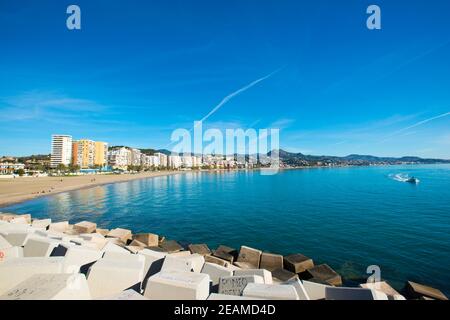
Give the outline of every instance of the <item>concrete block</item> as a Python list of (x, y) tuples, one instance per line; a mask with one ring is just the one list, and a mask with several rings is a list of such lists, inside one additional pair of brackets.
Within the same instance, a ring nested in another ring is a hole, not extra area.
[(0, 294), (3, 294), (23, 281), (36, 274), (75, 273), (79, 272), (79, 268), (75, 266), (64, 264), (64, 257), (40, 257), (38, 258), (19, 258), (7, 260), (1, 263), (0, 264)]
[(373, 289), (384, 293), (389, 296), (393, 296), (398, 295), (400, 294), (386, 282), (384, 281), (380, 281), (382, 282), (376, 282), (360, 284), (360, 287), (368, 289)]
[(16, 246), (14, 247), (0, 249), (0, 263), (4, 261), (5, 261), (16, 258), (22, 258), (23, 256), (23, 248), (21, 247)]
[(227, 267), (231, 264), (227, 261), (214, 256), (207, 255), (206, 257), (205, 255), (205, 262), (207, 262), (219, 265), (225, 267)]
[(273, 285), (253, 283), (249, 283), (245, 288), (243, 292), (243, 296), (260, 298), (274, 300), (300, 300), (294, 287), (290, 285)]
[(102, 250), (108, 242), (105, 238), (105, 237), (100, 234), (96, 233), (91, 233), (87, 234), (80, 234), (79, 236), (80, 238), (93, 244), (93, 247), (98, 248), (96, 249)]
[(130, 289), (113, 295), (105, 298), (100, 299), (103, 300), (149, 300), (134, 290)]
[(213, 286), (215, 286), (219, 284), (219, 278), (224, 277), (228, 277), (233, 276), (233, 271), (228, 268), (215, 264), (209, 263), (206, 262), (203, 267), (200, 273), (204, 273), (209, 275), (211, 281)]
[(139, 234), (135, 234), (133, 237), (133, 240), (136, 240), (144, 244), (144, 246), (158, 246), (159, 244), (159, 239), (158, 235), (150, 233), (143, 233)]
[(134, 241), (133, 239), (129, 245), (130, 246), (139, 247), (144, 248), (148, 246), (145, 243), (141, 242), (138, 240), (134, 239)]
[(24, 246), (24, 245), (28, 239), (32, 236), (32, 233), (26, 232), (8, 232), (7, 234), (3, 233), (3, 237), (13, 246)]
[(243, 268), (251, 268), (255, 269), (259, 268), (262, 251), (252, 248), (245, 246), (241, 246), (240, 250), (239, 255), (235, 264), (240, 267)]
[(82, 233), (91, 233), (95, 232), (97, 226), (96, 223), (91, 222), (87, 221), (83, 221), (78, 223), (73, 226), (73, 229), (81, 234)]
[(108, 241), (104, 247), (103, 246), (102, 251), (107, 252), (111, 251), (116, 252), (129, 253), (129, 251), (125, 249), (125, 248), (114, 243)]
[[(379, 300), (381, 296), (380, 295), (376, 296), (375, 290), (362, 288), (347, 288), (327, 287), (325, 290), (325, 296), (326, 300)], [(386, 298), (382, 300), (387, 300), (387, 296), (381, 292), (379, 293)]]
[(103, 252), (97, 249), (83, 246), (73, 245), (63, 243), (53, 250), (52, 256), (61, 256), (65, 257), (65, 264), (72, 265), (76, 265), (80, 267), (81, 272), (86, 273), (87, 271), (86, 266), (91, 264), (102, 258)]
[(240, 296), (243, 292), (247, 285), (251, 283), (256, 283), (263, 284), (264, 282), (263, 278), (259, 276), (253, 275), (243, 275), (241, 276), (228, 276), (219, 278), (218, 291), (219, 294), (226, 294), (236, 296)]
[(405, 286), (404, 290), (405, 294), (406, 297), (412, 299), (417, 299), (423, 297), (425, 297), (437, 300), (448, 300), (448, 299), (440, 290), (433, 288), (432, 287), (420, 284), (410, 281), (408, 281)]
[(82, 274), (35, 274), (4, 293), (0, 298), (0, 300), (89, 300), (91, 297), (85, 276)]
[(199, 254), (204, 256), (211, 255), (211, 251), (207, 245), (205, 244), (190, 244), (188, 247), (191, 253), (196, 254), (194, 253)]
[(206, 300), (209, 295), (209, 286), (210, 279), (207, 274), (186, 272), (171, 271), (173, 272), (160, 272), (152, 276), (148, 279), (145, 291), (144, 296), (152, 300)]
[(170, 253), (178, 252), (183, 250), (183, 247), (177, 242), (173, 240), (164, 240), (164, 241), (160, 243), (159, 247), (164, 250), (163, 251)]
[(241, 276), (254, 275), (262, 277), (264, 281), (263, 283), (266, 284), (273, 284), (272, 274), (270, 271), (263, 269), (240, 269), (234, 271), (234, 275), (237, 276)]
[(190, 251), (180, 251), (178, 252), (170, 253), (167, 255), (174, 257), (188, 257), (192, 255)]
[(277, 269), (272, 271), (272, 276), (274, 280), (274, 281), (279, 282), (286, 282), (286, 281), (298, 279), (298, 275), (297, 274), (284, 269)]
[(314, 265), (313, 260), (301, 254), (293, 254), (284, 257), (284, 267), (285, 269), (294, 273), (300, 273), (305, 271), (314, 267)]
[(99, 235), (106, 236), (109, 232), (110, 230), (107, 229), (97, 228), (95, 232), (96, 233), (101, 234)]
[(297, 278), (297, 279), (290, 280), (282, 284), (291, 285), (295, 288), (295, 289), (300, 300), (310, 300), (310, 298), (308, 294), (301, 281)]
[(24, 257), (49, 257), (53, 250), (55, 248), (59, 245), (59, 241), (53, 239), (40, 237), (31, 237), (25, 242), (23, 252)]
[(261, 256), (260, 266), (259, 267), (263, 269), (265, 269), (271, 271), (278, 269), (283, 269), (283, 257), (282, 255), (263, 252)]
[[(29, 214), (19, 214), (21, 215), (10, 213), (0, 213), (0, 219), (1, 221), (5, 221), (10, 223), (27, 224), (31, 224), (31, 215)], [(22, 220), (25, 219), (25, 221)]]
[(111, 230), (107, 235), (107, 237), (116, 238), (121, 240), (122, 242), (127, 243), (127, 241), (132, 239), (132, 234), (131, 230), (119, 228), (118, 228)]
[(211, 293), (208, 298), (207, 300), (248, 300), (265, 300), (263, 299), (251, 297), (238, 296), (230, 295), (225, 294)]
[(51, 223), (51, 219), (33, 219), (32, 222), (32, 227), (39, 228), (44, 228), (44, 229), (48, 228)]
[(334, 286), (338, 286), (342, 285), (342, 281), (341, 276), (337, 273), (330, 267), (326, 264), (321, 264), (323, 265), (319, 265), (307, 270), (301, 275), (303, 279), (308, 280), (312, 278), (313, 278), (326, 283)]
[[(162, 252), (155, 251), (148, 249), (143, 249), (137, 254), (144, 256), (145, 261), (144, 268), (144, 277), (149, 277), (161, 271), (162, 266), (164, 261), (164, 259), (167, 254)], [(145, 286), (146, 282), (144, 282)]]
[(0, 250), (5, 249), (11, 248), (12, 246), (1, 234), (0, 236)]
[(53, 231), (62, 232), (67, 231), (69, 228), (69, 222), (67, 221), (63, 221), (61, 222), (51, 223), (48, 228), (49, 231)]
[(89, 269), (87, 276), (89, 286), (92, 298), (95, 299), (106, 297), (119, 293), (130, 288), (135, 288), (140, 291), (141, 287), (141, 283), (144, 277), (144, 261), (123, 261), (116, 259), (105, 259), (103, 258), (94, 263)]
[(125, 246), (125, 250), (126, 249), (131, 252), (131, 253), (136, 254), (140, 251), (144, 249), (144, 247), (138, 246), (133, 246), (129, 245), (131, 246)]
[(236, 249), (228, 247), (228, 246), (221, 245), (213, 252), (213, 256), (214, 256), (227, 261), (232, 264), (237, 258), (238, 256), (238, 252)]
[(309, 281), (302, 281), (303, 286), (306, 292), (311, 300), (322, 300), (326, 298), (326, 289), (331, 286)]
[(12, 224), (23, 224), (25, 225), (30, 224), (26, 221), (28, 220), (24, 217), (16, 217), (12, 219), (9, 222)]
[(145, 265), (145, 259), (142, 255), (132, 254), (129, 252), (126, 253), (109, 251), (110, 252), (105, 252), (103, 256), (103, 260), (107, 259), (110, 260), (118, 260), (124, 262), (142, 262), (143, 266)]
[(197, 254), (193, 254), (185, 257), (176, 257), (168, 255), (166, 256), (164, 261), (162, 267), (161, 271), (165, 272), (174, 271), (182, 271), (187, 272), (192, 271), (198, 273), (202, 270), (205, 261), (203, 256)]

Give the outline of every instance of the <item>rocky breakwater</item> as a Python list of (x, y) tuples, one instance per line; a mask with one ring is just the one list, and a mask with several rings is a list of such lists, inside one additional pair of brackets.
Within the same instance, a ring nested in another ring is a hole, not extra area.
[[(333, 300), (402, 300), (406, 299), (385, 282), (364, 284), (359, 288), (344, 288), (339, 274), (325, 264), (315, 266), (313, 260), (300, 254), (283, 256), (243, 246), (238, 250), (225, 246), (212, 250), (205, 244), (190, 244), (185, 248), (177, 242), (151, 233), (133, 234), (131, 230), (119, 228), (109, 230), (98, 228), (96, 223), (85, 221), (71, 225), (68, 221), (54, 222), (49, 219), (34, 219), (29, 215), (19, 215), (0, 212), (0, 299), (29, 300), (101, 299), (114, 300), (166, 300), (253, 300), (257, 299), (308, 300), (328, 299)], [(429, 287), (409, 282), (405, 288), (405, 296), (417, 299), (447, 299), (440, 291)]]

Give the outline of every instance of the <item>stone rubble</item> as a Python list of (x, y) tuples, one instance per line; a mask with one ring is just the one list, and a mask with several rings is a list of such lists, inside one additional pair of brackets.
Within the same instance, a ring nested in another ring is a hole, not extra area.
[(408, 281), (401, 295), (386, 282), (360, 284), (360, 288), (342, 286), (342, 277), (326, 264), (314, 266), (313, 260), (299, 253), (285, 256), (243, 246), (238, 250), (222, 245), (213, 251), (205, 244), (192, 244), (170, 240), (152, 233), (132, 234), (131, 230), (119, 228), (109, 230), (97, 228), (97, 224), (89, 221), (84, 221), (71, 225), (68, 221), (56, 222), (49, 219), (34, 219), (27, 214), (0, 213), (0, 300), (78, 300), (91, 299), (114, 300), (235, 300), (269, 299), (274, 300), (405, 300), (405, 296), (411, 299), (448, 299), (440, 290)]

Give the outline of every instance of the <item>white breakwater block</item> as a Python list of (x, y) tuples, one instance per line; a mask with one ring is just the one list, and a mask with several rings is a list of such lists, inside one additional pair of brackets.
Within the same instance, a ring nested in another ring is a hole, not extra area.
[(103, 300), (149, 300), (134, 290), (130, 289), (108, 297), (107, 297), (100, 299)]
[(5, 249), (11, 248), (12, 246), (1, 234), (0, 236), (0, 250)]
[(16, 246), (14, 247), (7, 248), (3, 249), (0, 249), (0, 263), (1, 263), (10, 259), (18, 258), (22, 258), (23, 256), (23, 248), (21, 247)]
[(73, 228), (76, 232), (81, 233), (91, 233), (95, 232), (97, 226), (96, 223), (91, 222), (87, 221), (83, 221), (74, 225)]
[(201, 271), (201, 273), (208, 274), (212, 283), (214, 286), (219, 284), (219, 278), (224, 277), (229, 277), (233, 275), (233, 271), (228, 268), (215, 264), (206, 262), (203, 267)]
[(372, 289), (383, 292), (384, 293), (389, 296), (392, 296), (400, 294), (386, 282), (384, 281), (380, 281), (382, 282), (372, 282), (368, 283), (360, 284), (360, 287), (365, 288)]
[(89, 300), (91, 297), (85, 276), (82, 274), (37, 274), (32, 276), (6, 292), (0, 297), (0, 300)]
[(47, 274), (70, 273), (78, 273), (80, 269), (75, 266), (64, 264), (64, 257), (47, 257), (45, 258), (39, 257), (37, 258), (19, 258), (7, 260), (0, 264), (0, 294), (2, 294), (6, 291), (14, 287), (23, 281), (36, 274)]
[(222, 294), (240, 296), (243, 292), (246, 287), (249, 283), (255, 283), (264, 284), (264, 281), (262, 277), (254, 275), (244, 275), (242, 276), (234, 276), (220, 277), (218, 287), (218, 293)]
[(261, 298), (272, 300), (300, 300), (294, 287), (290, 285), (273, 285), (253, 283), (249, 283), (246, 287), (243, 292), (243, 296)]
[(26, 232), (7, 232), (9, 233), (4, 233), (3, 236), (12, 246), (23, 246), (30, 237), (31, 237), (32, 233)]
[[(160, 252), (148, 249), (142, 249), (138, 254), (138, 255), (142, 255), (145, 259), (144, 273), (144, 277), (153, 275), (161, 271), (164, 259), (167, 254), (168, 253)], [(145, 281), (144, 284), (145, 286)]]
[(392, 300), (405, 300), (407, 299), (403, 296), (399, 294), (394, 295), (392, 296)]
[(92, 233), (88, 234), (80, 234), (79, 237), (84, 240), (91, 243), (97, 248), (101, 250), (102, 249), (103, 249), (108, 242), (103, 235), (96, 233)]
[(31, 226), (37, 228), (42, 228), (46, 229), (51, 223), (51, 219), (34, 219), (32, 222)]
[(107, 252), (115, 252), (128, 253), (129, 255), (129, 251), (122, 247), (112, 242), (110, 242), (108, 241), (104, 247), (103, 246), (102, 251)]
[(51, 231), (64, 232), (68, 230), (69, 230), (69, 222), (67, 221), (63, 221), (61, 222), (51, 223), (48, 228), (50, 228), (47, 230)]
[(132, 239), (132, 234), (131, 230), (119, 228), (118, 228), (111, 230), (107, 235), (107, 237), (115, 238), (119, 239), (123, 242), (126, 243), (127, 241)]
[(186, 272), (192, 271), (198, 273), (202, 270), (205, 261), (203, 256), (196, 254), (192, 254), (184, 257), (176, 257), (169, 255), (166, 256), (162, 266), (161, 272), (162, 271), (166, 272), (171, 271), (188, 271)]
[(58, 246), (60, 242), (53, 239), (40, 237), (31, 237), (25, 242), (23, 251), (24, 257), (49, 257), (54, 248)]
[(91, 266), (87, 274), (88, 284), (91, 292), (92, 298), (97, 299), (117, 294), (127, 289), (134, 287), (140, 289), (144, 274), (144, 259), (141, 261), (123, 261), (115, 259), (100, 259)]
[(20, 224), (27, 225), (29, 224), (26, 218), (21, 216), (22, 217), (17, 217), (10, 220), (9, 222), (12, 224)]
[(132, 254), (129, 252), (126, 253), (109, 251), (104, 253), (103, 258), (105, 260), (116, 260), (132, 262), (141, 262), (145, 267), (145, 259), (142, 255)]
[[(363, 288), (356, 288), (334, 287), (327, 287), (325, 291), (326, 300), (377, 300), (377, 294), (375, 290)], [(382, 299), (387, 301), (387, 296), (383, 294), (386, 299)]]
[(326, 285), (309, 281), (302, 281), (303, 286), (308, 295), (311, 300), (322, 300), (326, 298), (326, 289), (331, 286)]
[(80, 267), (80, 268), (84, 266), (94, 262), (98, 260), (103, 256), (103, 252), (97, 249), (83, 246), (74, 245), (72, 244), (62, 243), (53, 251), (52, 256), (64, 256), (65, 264), (70, 265), (76, 265)]
[(206, 300), (209, 295), (209, 285), (210, 279), (208, 275), (199, 273), (171, 271), (173, 272), (160, 272), (152, 276), (148, 279), (145, 291), (144, 296), (152, 300)]
[(309, 296), (300, 280), (298, 279), (292, 279), (282, 284), (291, 285), (295, 288), (300, 300), (310, 300)]
[(237, 296), (224, 294), (211, 293), (208, 298), (207, 300), (249, 300), (266, 300), (264, 299), (252, 297)]
[(272, 274), (270, 271), (263, 269), (240, 269), (234, 271), (234, 275), (237, 276), (254, 275), (259, 276), (263, 278), (265, 284), (273, 284)]
[(191, 252), (189, 251), (178, 251), (180, 252), (170, 253), (169, 256), (176, 257), (186, 257), (191, 256)]

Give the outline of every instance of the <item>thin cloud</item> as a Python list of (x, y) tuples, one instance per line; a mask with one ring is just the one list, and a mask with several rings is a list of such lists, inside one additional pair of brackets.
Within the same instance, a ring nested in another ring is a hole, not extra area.
[(380, 143), (384, 142), (394, 137), (411, 129), (418, 127), (435, 120), (446, 117), (450, 115), (450, 112), (449, 112), (433, 117), (423, 120), (412, 125), (401, 129), (394, 132), (379, 142)]
[(223, 98), (220, 103), (213, 108), (209, 113), (200, 120), (200, 122), (204, 122), (205, 121), (227, 103), (232, 99), (237, 96), (253, 87), (259, 83), (271, 77), (282, 69), (280, 68), (265, 76), (256, 80), (237, 90)]

